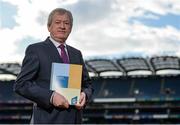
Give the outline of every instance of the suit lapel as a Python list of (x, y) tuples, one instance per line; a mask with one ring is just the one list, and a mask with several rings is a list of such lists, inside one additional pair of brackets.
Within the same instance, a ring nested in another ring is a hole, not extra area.
[(46, 46), (46, 50), (52, 62), (56, 62), (61, 63), (63, 62), (62, 59), (61, 59), (57, 49), (54, 45), (49, 39), (48, 37), (45, 41)]
[(67, 47), (67, 49), (70, 63), (73, 64), (75, 64), (74, 60), (75, 61), (76, 60), (74, 54), (74, 50), (73, 52), (71, 48), (68, 44)]

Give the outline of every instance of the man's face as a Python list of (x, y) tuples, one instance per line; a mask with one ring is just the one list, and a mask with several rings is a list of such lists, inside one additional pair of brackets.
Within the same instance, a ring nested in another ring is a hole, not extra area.
[(52, 38), (57, 41), (61, 43), (64, 43), (65, 41), (68, 37), (71, 31), (71, 25), (70, 20), (67, 14), (66, 13), (63, 15), (61, 15), (57, 13), (55, 13), (53, 17), (51, 25), (48, 28), (48, 29), (50, 33)]

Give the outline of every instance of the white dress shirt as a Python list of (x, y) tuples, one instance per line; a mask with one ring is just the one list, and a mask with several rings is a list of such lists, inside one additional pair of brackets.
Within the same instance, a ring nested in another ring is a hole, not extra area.
[[(49, 38), (52, 43), (54, 44), (58, 51), (60, 56), (61, 56), (61, 50), (59, 46), (62, 44), (56, 41), (50, 36), (50, 38)], [(66, 47), (64, 48), (69, 59), (69, 57), (67, 49), (65, 42), (63, 45)]]

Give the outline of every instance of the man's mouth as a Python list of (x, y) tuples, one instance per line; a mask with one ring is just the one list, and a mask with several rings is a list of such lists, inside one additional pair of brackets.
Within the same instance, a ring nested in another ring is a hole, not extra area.
[(65, 33), (65, 31), (59, 31), (57, 32), (64, 33)]

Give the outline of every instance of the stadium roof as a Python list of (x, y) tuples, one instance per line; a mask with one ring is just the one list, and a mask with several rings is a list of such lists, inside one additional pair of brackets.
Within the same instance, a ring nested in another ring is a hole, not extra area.
[[(132, 72), (135, 72), (134, 75), (144, 75), (145, 71), (149, 73), (149, 75), (154, 75), (158, 74), (159, 71), (169, 71), (165, 73), (168, 74), (170, 73), (169, 70), (173, 70), (176, 74), (180, 74), (180, 58), (179, 58), (175, 56), (157, 56), (159, 57), (145, 58), (133, 58), (135, 57), (129, 58), (109, 59), (96, 59), (86, 60), (85, 63), (89, 72), (94, 74), (96, 76), (102, 76), (103, 73), (117, 72), (123, 75), (124, 76), (128, 75)], [(1, 63), (0, 66), (0, 74), (7, 74), (15, 76), (20, 72), (21, 65), (18, 63)], [(137, 73), (140, 72), (140, 74)]]
[(20, 71), (21, 65), (18, 63), (1, 63), (0, 66), (0, 74), (8, 74), (12, 75), (17, 76), (17, 75)]
[[(158, 56), (160, 57), (144, 58), (134, 58), (136, 57), (128, 58), (124, 58), (109, 60), (111, 59), (99, 59), (87, 60), (86, 63), (87, 67), (89, 72), (92, 72), (97, 75), (102, 75), (100, 74), (104, 72), (115, 71), (122, 72), (123, 75), (127, 75), (131, 73), (132, 72), (137, 72), (141, 71), (142, 76), (145, 72), (149, 72), (150, 75), (156, 75), (158, 71), (160, 71), (164, 70), (168, 71), (167, 74), (177, 71), (178, 72), (175, 72), (180, 74), (180, 60), (178, 57), (172, 56)], [(170, 73), (170, 70), (174, 70), (172, 71)]]

